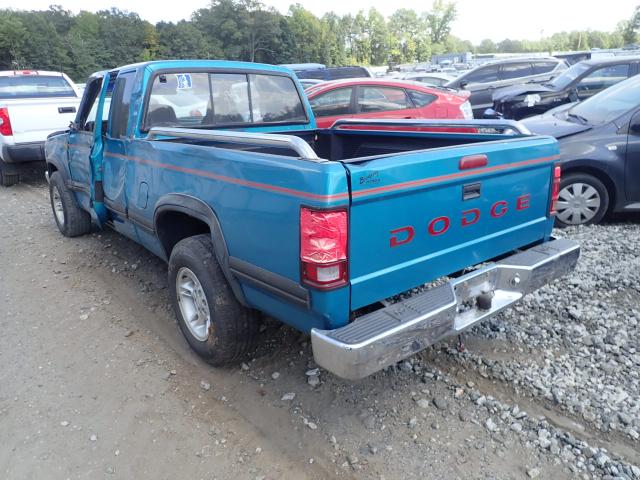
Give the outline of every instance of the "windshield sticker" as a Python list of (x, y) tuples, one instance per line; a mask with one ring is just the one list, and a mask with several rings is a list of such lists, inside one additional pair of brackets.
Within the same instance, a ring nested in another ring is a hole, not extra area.
[(192, 79), (190, 74), (178, 74), (176, 75), (177, 79), (177, 89), (180, 90), (191, 89), (193, 85), (192, 84)]

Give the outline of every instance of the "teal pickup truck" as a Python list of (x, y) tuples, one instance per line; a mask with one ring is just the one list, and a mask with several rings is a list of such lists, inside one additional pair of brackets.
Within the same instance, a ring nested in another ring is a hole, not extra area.
[[(63, 235), (76, 236), (109, 226), (167, 261), (169, 293), (181, 330), (195, 351), (215, 366), (241, 360), (257, 342), (260, 315), (269, 315), (311, 335), (314, 358), (319, 365), (343, 378), (359, 379), (409, 356), (447, 336), (456, 335), (518, 301), (524, 295), (574, 269), (580, 246), (569, 240), (551, 238), (560, 175), (554, 138), (530, 135), (520, 124), (510, 121), (338, 121), (329, 129), (317, 129), (310, 106), (295, 75), (285, 67), (224, 61), (157, 61), (126, 66), (90, 76), (76, 118), (68, 131), (50, 135), (46, 143), (47, 172), (54, 218)], [(446, 276), (436, 285), (409, 296), (408, 291)]]

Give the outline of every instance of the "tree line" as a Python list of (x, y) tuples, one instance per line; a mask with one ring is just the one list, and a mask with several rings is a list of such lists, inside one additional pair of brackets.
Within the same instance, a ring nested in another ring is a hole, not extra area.
[(457, 14), (455, 3), (435, 0), (430, 11), (421, 13), (408, 9), (400, 9), (387, 18), (374, 8), (342, 16), (332, 13), (318, 17), (298, 4), (292, 5), (284, 15), (256, 0), (212, 0), (209, 6), (194, 12), (189, 20), (152, 24), (140, 18), (138, 14), (113, 8), (93, 13), (84, 10), (75, 15), (59, 6), (53, 6), (43, 11), (23, 11), (0, 9), (0, 70), (32, 68), (64, 71), (77, 81), (83, 81), (93, 72), (125, 64), (156, 59), (181, 59), (192, 58), (242, 60), (277, 64), (284, 63), (316, 62), (331, 65), (382, 65), (428, 61), (432, 55), (448, 52), (507, 53), (615, 48), (636, 41), (640, 22), (639, 6), (630, 20), (621, 22), (614, 32), (586, 31), (562, 32), (536, 41), (507, 39), (496, 43), (487, 39), (476, 45), (451, 35), (450, 31)]

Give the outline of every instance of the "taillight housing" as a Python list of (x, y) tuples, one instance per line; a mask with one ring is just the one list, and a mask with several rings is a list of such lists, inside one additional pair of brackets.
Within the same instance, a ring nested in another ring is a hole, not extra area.
[(338, 209), (324, 210), (302, 207), (300, 213), (300, 253), (302, 282), (311, 287), (324, 290), (338, 288), (348, 283), (348, 214), (346, 209)]
[(557, 203), (559, 196), (560, 191), (561, 175), (561, 168), (559, 165), (555, 165), (553, 169), (553, 173), (551, 191), (550, 201), (549, 214), (552, 216), (556, 214), (556, 209)]
[(0, 133), (4, 136), (9, 136), (13, 135), (11, 123), (9, 115), (8, 108), (4, 107), (0, 109)]

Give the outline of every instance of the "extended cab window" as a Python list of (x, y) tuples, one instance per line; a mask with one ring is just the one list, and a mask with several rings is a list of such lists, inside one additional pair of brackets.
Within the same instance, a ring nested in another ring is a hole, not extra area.
[(319, 95), (310, 100), (310, 103), (313, 111), (316, 116), (321, 117), (343, 115), (353, 113), (350, 111), (351, 103), (352, 90), (351, 86), (346, 88), (339, 88)]
[(32, 74), (27, 75), (23, 74), (24, 75), (0, 76), (0, 99), (36, 98), (59, 97), (76, 97), (76, 93), (68, 82), (61, 76), (51, 76)]
[(359, 112), (365, 113), (389, 111), (406, 109), (413, 107), (408, 99), (404, 89), (388, 87), (368, 86), (360, 87), (357, 103)]
[(115, 85), (113, 95), (111, 102), (110, 115), (111, 123), (109, 136), (112, 138), (121, 138), (125, 136), (127, 128), (129, 116), (129, 110), (135, 72), (128, 72), (118, 76)]
[(301, 99), (292, 79), (284, 76), (261, 74), (227, 73), (169, 73), (156, 76), (152, 85), (144, 125), (146, 129), (159, 126), (200, 128), (210, 128), (228, 125), (242, 125), (289, 122), (306, 122), (307, 118)]

